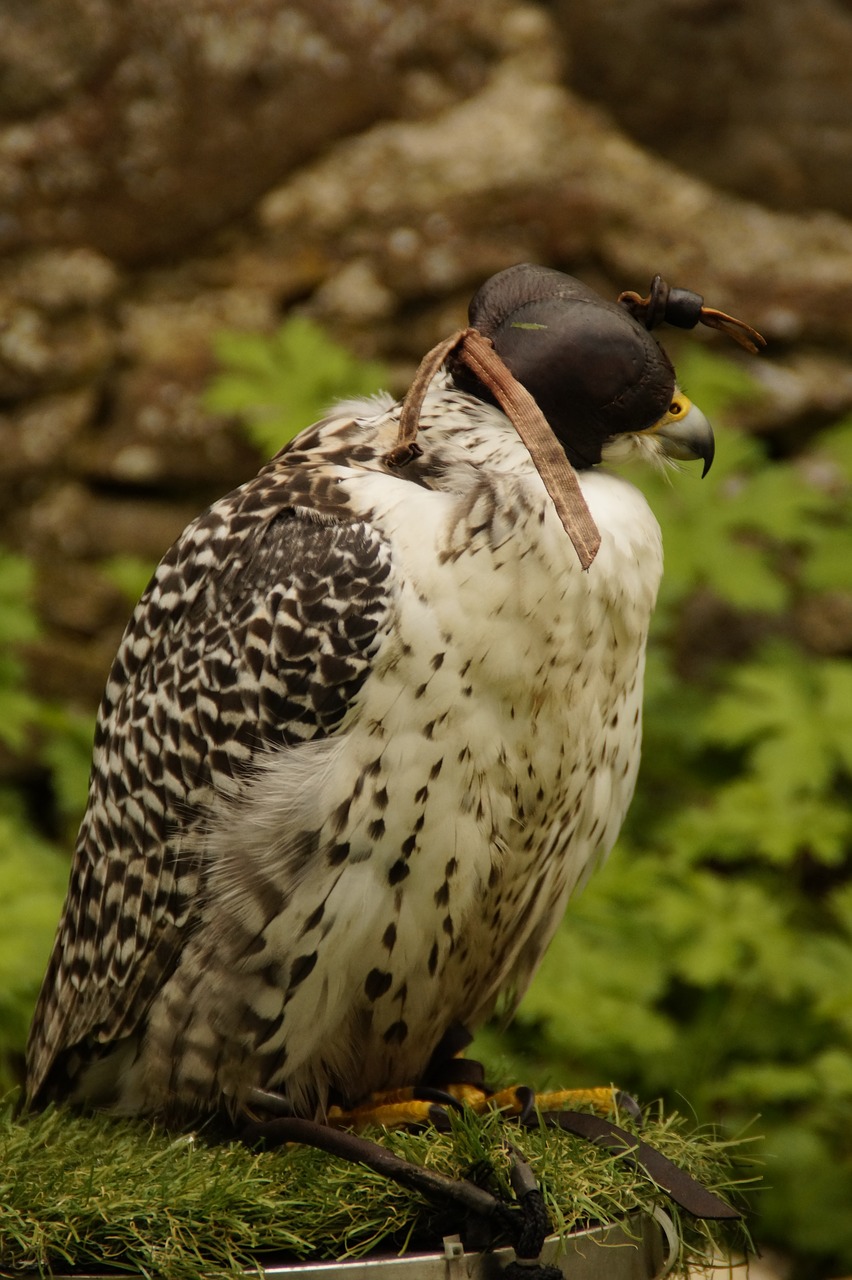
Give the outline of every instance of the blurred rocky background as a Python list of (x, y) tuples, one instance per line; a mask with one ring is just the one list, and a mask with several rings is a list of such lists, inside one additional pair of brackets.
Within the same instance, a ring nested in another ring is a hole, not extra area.
[[(26, 649), (28, 687), (34, 695), (92, 711), (130, 606), (125, 587), (100, 569), (105, 559), (154, 562), (203, 504), (252, 475), (260, 459), (237, 422), (206, 408), (203, 392), (215, 372), (214, 340), (221, 331), (271, 332), (293, 311), (312, 317), (360, 357), (383, 359), (399, 391), (425, 349), (463, 322), (468, 298), (485, 276), (519, 260), (536, 260), (577, 274), (612, 297), (626, 287), (644, 292), (656, 272), (759, 328), (770, 342), (766, 356), (746, 364), (765, 394), (742, 405), (736, 422), (786, 460), (852, 409), (852, 9), (847, 0), (596, 0), (596, 4), (499, 0), (45, 0), (3, 0), (0, 57), (0, 544), (33, 564), (39, 624)], [(852, 653), (852, 596), (835, 589), (793, 616), (789, 626), (817, 654)], [(730, 645), (728, 617), (705, 602), (688, 629), (689, 645), (712, 630)], [(27, 771), (20, 753), (3, 751), (0, 768), (9, 778)]]
[(852, 403), (852, 224), (852, 10), (840, 0), (603, 0), (594, 6), (517, 4), (510, 0), (391, 0), (356, 5), (329, 0), (75, 0), (5, 0), (0, 87), (0, 537), (38, 561), (46, 632), (38, 679), (50, 691), (96, 698), (127, 604), (87, 570), (93, 558), (112, 552), (156, 557), (201, 503), (250, 475), (257, 460), (232, 424), (204, 412), (198, 395), (212, 371), (211, 337), (223, 329), (268, 330), (297, 305), (363, 354), (382, 356), (399, 370), (398, 385), (421, 352), (461, 320), (468, 296), (486, 275), (529, 258), (577, 273), (608, 292), (645, 287), (657, 271), (759, 327), (772, 345), (758, 372), (771, 394), (750, 426), (785, 440), (836, 415)]

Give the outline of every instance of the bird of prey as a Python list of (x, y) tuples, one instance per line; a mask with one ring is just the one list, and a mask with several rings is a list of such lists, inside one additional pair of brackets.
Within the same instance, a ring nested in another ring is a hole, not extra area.
[(669, 360), (649, 331), (649, 302), (631, 294), (612, 304), (561, 272), (524, 264), (492, 276), (471, 302), (470, 323), (538, 406), (600, 534), (599, 550), (584, 570), (528, 449), (484, 380), (450, 352), (419, 405), (419, 435), (404, 467), (394, 455), (402, 408), (387, 395), (341, 405), (290, 443), (252, 479), (199, 515), (165, 556), (130, 620), (108, 679), (97, 722), (90, 787), (63, 914), (29, 1038), (27, 1096), (31, 1106), (56, 1098), (113, 1111), (170, 1118), (243, 1111), (257, 1089), (279, 1093), (296, 1115), (322, 1116), (332, 1102), (352, 1105), (371, 1093), (417, 1082), (448, 1027), (480, 1025), (501, 1001), (513, 1006), (529, 983), (571, 896), (612, 848), (630, 801), (639, 765), (645, 644), (662, 568), (660, 529), (640, 492), (600, 465), (637, 455), (658, 466), (671, 457), (713, 459), (713, 436), (705, 418), (678, 390)]

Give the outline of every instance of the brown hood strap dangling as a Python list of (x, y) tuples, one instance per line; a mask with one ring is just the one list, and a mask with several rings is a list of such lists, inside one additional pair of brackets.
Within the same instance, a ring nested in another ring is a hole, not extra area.
[(488, 339), (473, 328), (465, 328), (439, 343), (422, 360), (403, 403), (396, 446), (385, 455), (386, 465), (395, 468), (404, 466), (422, 453), (417, 437), (422, 404), (432, 379), (450, 356), (455, 354), (489, 390), (513, 425), (528, 451), (574, 547), (583, 570), (590, 568), (600, 546), (600, 535), (583, 496), (576, 473), (535, 400), (521, 383), (515, 379)]

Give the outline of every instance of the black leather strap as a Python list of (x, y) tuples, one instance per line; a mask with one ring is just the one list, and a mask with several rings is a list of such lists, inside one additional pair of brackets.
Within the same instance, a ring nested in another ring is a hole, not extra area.
[[(541, 1114), (541, 1122), (551, 1128), (558, 1128), (599, 1145), (634, 1162), (680, 1207), (696, 1218), (738, 1220), (742, 1215), (651, 1146), (613, 1123), (595, 1115), (570, 1111), (555, 1111)], [(538, 1126), (538, 1117), (535, 1113), (523, 1121), (525, 1127), (534, 1128)]]

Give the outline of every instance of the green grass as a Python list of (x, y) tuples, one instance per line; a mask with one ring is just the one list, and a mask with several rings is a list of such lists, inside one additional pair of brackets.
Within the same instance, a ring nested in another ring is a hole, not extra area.
[[(0, 1122), (0, 1275), (114, 1268), (177, 1279), (231, 1275), (272, 1255), (293, 1260), (344, 1259), (379, 1251), (392, 1254), (438, 1247), (444, 1235), (465, 1230), (460, 1212), (432, 1203), (367, 1169), (301, 1146), (257, 1153), (236, 1144), (209, 1145), (202, 1136), (170, 1134), (145, 1122), (114, 1121), (52, 1109), (40, 1115), (14, 1119), (10, 1104)], [(372, 1137), (408, 1160), (456, 1178), (472, 1174), (493, 1193), (510, 1201), (505, 1133), (531, 1163), (542, 1186), (555, 1228), (560, 1232), (619, 1221), (632, 1212), (666, 1202), (646, 1176), (627, 1161), (570, 1135), (510, 1129), (496, 1114), (480, 1119), (466, 1112), (446, 1135), (429, 1128), (416, 1133), (380, 1131)], [(691, 1131), (682, 1118), (651, 1112), (642, 1136), (709, 1187), (729, 1197), (748, 1175), (742, 1144), (723, 1143), (706, 1131)], [(683, 1262), (707, 1256), (716, 1247), (744, 1248), (745, 1229), (689, 1220), (679, 1223), (684, 1240)]]

